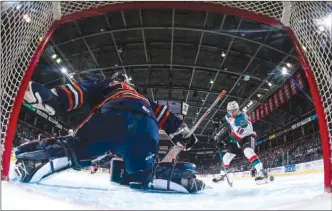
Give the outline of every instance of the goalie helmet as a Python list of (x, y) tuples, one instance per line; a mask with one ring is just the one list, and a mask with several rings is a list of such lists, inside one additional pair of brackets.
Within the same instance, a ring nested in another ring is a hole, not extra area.
[(119, 71), (121, 72), (116, 72), (112, 75), (111, 79), (113, 79), (115, 81), (121, 82), (130, 83), (129, 79), (127, 75), (124, 71)]
[(237, 102), (235, 101), (231, 101), (233, 102), (229, 102), (227, 105), (227, 112), (230, 112), (235, 110), (239, 110), (239, 106)]

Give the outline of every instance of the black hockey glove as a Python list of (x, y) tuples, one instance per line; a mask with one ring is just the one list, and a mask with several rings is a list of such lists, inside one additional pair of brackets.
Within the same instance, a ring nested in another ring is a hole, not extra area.
[(227, 144), (223, 141), (218, 141), (220, 142), (217, 142), (216, 148), (221, 149), (223, 149), (226, 145)]
[(194, 144), (198, 142), (198, 140), (194, 134), (190, 135), (189, 137), (185, 138), (184, 138), (180, 141), (179, 141), (181, 145), (185, 148), (184, 151), (189, 151), (192, 147)]

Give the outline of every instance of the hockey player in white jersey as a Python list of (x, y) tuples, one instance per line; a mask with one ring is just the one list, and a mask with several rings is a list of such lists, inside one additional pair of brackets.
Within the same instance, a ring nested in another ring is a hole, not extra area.
[[(238, 103), (236, 101), (228, 102), (227, 109), (227, 113), (223, 120), (223, 124), (228, 126), (230, 129), (230, 134), (227, 141), (228, 149), (226, 154), (222, 157), (223, 163), (220, 175), (213, 179), (214, 182), (223, 181), (232, 160), (236, 155), (243, 155), (248, 159), (252, 166), (256, 169), (257, 173), (255, 179), (256, 183), (261, 183), (265, 177), (263, 169), (263, 165), (261, 161), (254, 151), (255, 145), (255, 141), (256, 133), (253, 129), (253, 126), (250, 120), (246, 114), (242, 112), (240, 112)], [(218, 144), (218, 148), (222, 148), (222, 146), (226, 144), (225, 141), (220, 141)], [(215, 139), (219, 138), (216, 135)]]

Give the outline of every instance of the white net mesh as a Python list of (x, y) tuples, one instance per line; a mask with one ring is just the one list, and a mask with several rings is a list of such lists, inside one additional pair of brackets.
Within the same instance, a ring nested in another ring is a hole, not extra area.
[[(308, 61), (315, 78), (315, 80), (319, 90), (325, 114), (325, 118), (327, 122), (328, 132), (330, 143), (330, 148), (332, 144), (331, 134), (332, 130), (332, 3), (330, 2), (292, 2), (291, 23), (291, 27)], [(332, 148), (329, 149), (331, 154), (330, 158), (332, 158)], [(331, 173), (332, 169), (324, 169)]]
[(259, 1), (261, 2), (253, 1), (217, 1), (215, 2), (210, 2), (212, 3), (239, 9), (246, 10), (253, 13), (254, 14), (258, 14), (274, 18), (278, 20), (282, 19), (283, 6), (283, 2), (279, 1)]
[[(1, 2), (1, 43), (0, 88), (0, 104), (1, 112), (0, 116), (1, 132), (1, 142), (3, 145), (6, 134), (9, 119), (17, 92), (20, 84), (23, 78), (28, 65), (40, 42), (53, 22), (52, 17), (53, 17), (52, 13), (51, 2), (33, 2), (35, 3), (24, 2), (20, 3), (16, 2)], [(3, 147), (1, 147), (1, 153), (4, 151)]]
[[(1, 143), (4, 143), (8, 129), (15, 130), (14, 128), (8, 128), (8, 123), (17, 93), (19, 87), (29, 63), (38, 46), (50, 27), (54, 23), (53, 12), (58, 12), (60, 15), (65, 16), (76, 12), (88, 10), (114, 4), (123, 4), (124, 2), (72, 1), (67, 2), (60, 2), (60, 11), (55, 11), (52, 2), (1, 2), (1, 57), (0, 86), (0, 100), (1, 112), (0, 116), (1, 132)], [(291, 27), (295, 34), (299, 42), (304, 48), (305, 54), (315, 75), (315, 79), (318, 84), (324, 107), (328, 124), (329, 132), (332, 132), (331, 94), (332, 78), (332, 72), (331, 19), (327, 19), (323, 25), (318, 22), (327, 17), (331, 17), (331, 4), (324, 2), (291, 2)], [(230, 7), (248, 11), (252, 14), (259, 14), (279, 20), (283, 19), (283, 10), (284, 2), (262, 2), (238, 1), (228, 2), (219, 1), (206, 3)], [(328, 23), (330, 28), (323, 29)], [(3, 147), (1, 147), (1, 152), (3, 151)], [(125, 2), (127, 4), (131, 2)]]

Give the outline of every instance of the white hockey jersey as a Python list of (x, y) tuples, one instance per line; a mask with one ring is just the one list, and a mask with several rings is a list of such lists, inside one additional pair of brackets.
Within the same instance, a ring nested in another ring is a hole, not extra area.
[(253, 130), (253, 126), (249, 118), (246, 114), (241, 112), (238, 116), (234, 118), (232, 117), (228, 114), (225, 116), (225, 119), (228, 125), (230, 126), (231, 130), (231, 137), (232, 141), (240, 141), (245, 137), (252, 135), (256, 136), (256, 132)]

